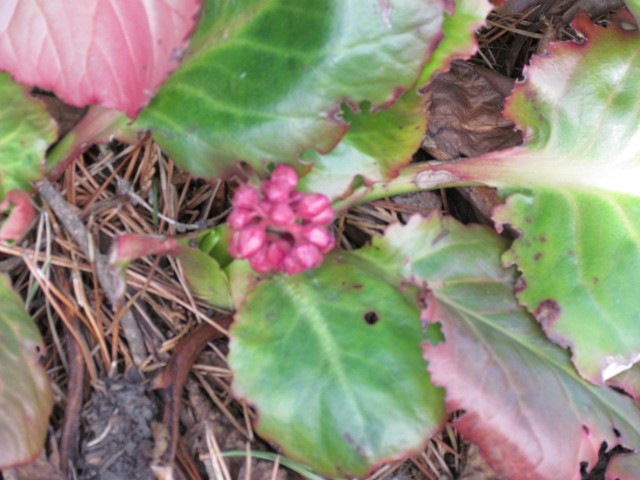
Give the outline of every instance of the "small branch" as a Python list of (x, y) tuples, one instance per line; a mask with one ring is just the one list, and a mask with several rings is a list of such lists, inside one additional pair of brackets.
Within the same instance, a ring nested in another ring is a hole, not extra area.
[[(117, 285), (119, 273), (111, 268), (106, 257), (98, 252), (97, 248), (89, 238), (89, 235), (84, 225), (69, 205), (48, 180), (44, 178), (38, 182), (36, 186), (41, 196), (60, 220), (66, 229), (79, 246), (84, 255), (90, 262), (95, 260), (96, 273), (103, 290), (113, 309), (116, 310), (120, 304), (120, 298)], [(126, 310), (122, 316), (121, 325), (135, 364), (138, 366), (143, 362), (147, 355), (142, 333), (130, 310)]]
[(178, 342), (168, 363), (163, 371), (153, 382), (152, 388), (162, 390), (165, 404), (163, 422), (170, 434), (169, 445), (162, 459), (166, 466), (173, 466), (178, 445), (179, 431), (179, 416), (183, 388), (195, 360), (203, 348), (211, 341), (224, 336), (226, 331), (230, 326), (233, 319), (231, 315), (215, 319), (221, 328), (217, 328), (210, 324), (206, 323), (201, 324), (196, 327)]

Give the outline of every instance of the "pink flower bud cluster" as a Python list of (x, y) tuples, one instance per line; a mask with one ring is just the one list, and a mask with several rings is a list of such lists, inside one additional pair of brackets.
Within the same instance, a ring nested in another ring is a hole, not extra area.
[(308, 194), (295, 190), (298, 182), (297, 174), (293, 168), (280, 164), (274, 171), (270, 180), (263, 180), (260, 191), (249, 185), (243, 185), (236, 190), (232, 202), (233, 210), (227, 221), (233, 232), (230, 243), (230, 253), (235, 258), (248, 259), (253, 269), (262, 274), (272, 270), (289, 274), (294, 274), (319, 266), (322, 262), (323, 256), (335, 246), (335, 241), (327, 226), (333, 221), (334, 212), (327, 197), (320, 194)]

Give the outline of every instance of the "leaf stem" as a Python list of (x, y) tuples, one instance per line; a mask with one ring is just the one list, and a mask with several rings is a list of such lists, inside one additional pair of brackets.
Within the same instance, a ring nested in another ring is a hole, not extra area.
[(358, 189), (345, 199), (339, 200), (333, 204), (334, 210), (339, 211), (345, 210), (353, 206), (366, 203), (383, 198), (426, 190), (463, 186), (470, 186), (481, 185), (480, 183), (464, 179), (451, 172), (448, 167), (457, 162), (420, 162), (401, 169), (396, 177), (386, 183), (378, 183)]

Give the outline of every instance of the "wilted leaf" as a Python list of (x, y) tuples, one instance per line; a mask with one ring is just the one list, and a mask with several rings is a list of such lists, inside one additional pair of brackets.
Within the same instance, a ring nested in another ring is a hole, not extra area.
[(498, 226), (511, 223), (521, 234), (503, 261), (516, 264), (523, 274), (517, 298), (540, 321), (548, 336), (561, 345), (572, 347), (574, 362), (582, 374), (594, 383), (600, 383), (629, 367), (640, 358), (640, 311), (638, 307), (636, 287), (640, 281), (640, 109), (633, 106), (640, 104), (640, 37), (634, 32), (624, 32), (616, 28), (602, 29), (582, 18), (578, 26), (590, 40), (584, 44), (563, 43), (550, 46), (550, 55), (535, 59), (528, 70), (526, 83), (518, 85), (507, 106), (507, 112), (525, 130), (527, 138), (524, 146), (489, 154), (482, 157), (435, 167), (424, 174), (420, 185), (425, 186), (438, 175), (467, 182), (482, 182), (501, 187), (502, 193), (512, 193), (505, 206), (497, 211), (494, 218)]
[(231, 330), (231, 350), (229, 362), (234, 374), (233, 392), (256, 407), (258, 414), (256, 428), (261, 435), (279, 444), (288, 457), (308, 464), (320, 473), (339, 477), (361, 476), (377, 464), (419, 451), (445, 420), (441, 390), (432, 386), (420, 350), (422, 334), (414, 289), (405, 284), (405, 293), (400, 293), (397, 276), (387, 276), (373, 264), (360, 260), (353, 254), (330, 255), (320, 268), (294, 276), (280, 276), (259, 284), (250, 292), (237, 315)]
[(132, 117), (147, 103), (158, 87), (178, 64), (196, 20), (199, 4), (198, 0), (163, 2), (141, 2), (126, 0), (3, 0), (0, 4), (0, 69), (10, 72), (17, 81), (52, 91), (67, 103), (77, 106), (96, 104), (123, 111)]
[(442, 17), (442, 2), (410, 0), (393, 4), (376, 0), (303, 0), (294, 5), (281, 0), (244, 0), (233, 2), (206, 2), (198, 29), (185, 56), (182, 66), (162, 87), (149, 106), (142, 112), (137, 124), (139, 128), (150, 128), (159, 144), (185, 168), (198, 176), (213, 177), (231, 171), (239, 160), (245, 160), (262, 173), (268, 163), (296, 163), (300, 152), (311, 149), (326, 152), (334, 147), (346, 131), (347, 125), (341, 117), (341, 101), (353, 106), (369, 101), (375, 110), (389, 105), (414, 84), (424, 63), (439, 40)]
[(436, 75), (426, 90), (430, 99), (429, 106), (428, 127), (423, 144), (426, 151), (438, 160), (449, 160), (463, 156), (472, 157), (503, 148), (515, 146), (522, 141), (522, 133), (516, 130), (513, 121), (503, 117), (502, 108), (506, 97), (513, 87), (513, 80), (487, 69), (465, 62), (452, 62), (449, 71)]
[[(0, 103), (2, 107), (0, 111), (0, 199), (11, 189), (30, 189), (30, 182), (38, 179), (41, 175), (40, 167), (46, 150), (56, 137), (56, 125), (48, 115), (44, 105), (29, 98), (26, 93), (24, 87), (12, 81), (8, 74), (0, 73)], [(2, 17), (2, 6), (0, 6), (0, 20)]]
[(418, 93), (418, 89), (428, 82), (435, 71), (446, 68), (452, 58), (471, 55), (476, 49), (474, 31), (490, 10), (490, 5), (487, 1), (461, 0), (456, 3), (454, 15), (445, 14), (442, 32), (444, 36), (423, 70), (418, 82), (393, 105), (385, 110), (372, 112), (364, 110), (356, 114), (348, 111), (343, 114), (350, 126), (344, 138), (331, 152), (324, 154), (314, 151), (303, 152), (302, 159), (315, 165), (313, 170), (303, 178), (301, 184), (306, 190), (322, 192), (333, 199), (345, 193), (355, 177), (361, 176), (366, 184), (386, 180), (395, 176), (398, 169), (409, 163), (421, 143), (426, 127), (424, 98)]
[(0, 469), (27, 462), (35, 458), (42, 449), (48, 426), (48, 419), (52, 406), (52, 395), (45, 371), (39, 364), (37, 359), (38, 353), (43, 348), (37, 328), (25, 310), (21, 299), (12, 289), (7, 277), (3, 275), (0, 278), (0, 446)]
[(428, 290), (426, 315), (428, 322), (440, 322), (445, 341), (436, 345), (424, 344), (424, 351), (434, 383), (445, 388), (448, 411), (464, 411), (453, 423), (464, 437), (479, 446), (483, 456), (494, 469), (509, 480), (580, 480), (580, 462), (596, 465), (600, 444), (605, 441), (611, 447), (620, 443), (632, 448), (640, 447), (640, 412), (630, 399), (604, 387), (597, 387), (583, 380), (572, 366), (568, 352), (548, 341), (537, 324), (515, 300), (513, 294), (516, 272), (500, 266), (500, 256), (508, 243), (486, 227), (466, 227), (452, 219), (433, 215), (426, 220), (415, 217), (405, 226), (392, 226), (377, 244), (382, 259), (389, 259), (389, 250), (405, 257), (404, 276), (426, 283)]

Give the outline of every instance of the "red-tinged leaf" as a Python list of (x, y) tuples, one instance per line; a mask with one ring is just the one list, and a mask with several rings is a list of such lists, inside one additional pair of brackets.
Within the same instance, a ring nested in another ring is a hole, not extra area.
[(417, 91), (431, 79), (434, 72), (447, 68), (451, 58), (470, 56), (477, 48), (474, 32), (491, 8), (488, 2), (476, 0), (461, 0), (456, 3), (454, 11), (445, 14), (442, 28), (443, 38), (425, 66), (418, 81), (395, 104), (384, 110), (376, 111), (344, 112), (344, 118), (349, 124), (349, 129), (343, 139), (331, 152), (324, 154), (314, 151), (305, 151), (302, 156), (303, 160), (314, 164), (313, 170), (301, 180), (302, 188), (311, 191), (319, 191), (332, 198), (341, 197), (348, 189), (356, 176), (362, 177), (366, 184), (387, 180), (395, 176), (399, 168), (408, 164), (422, 141), (426, 127), (424, 99)]
[(595, 26), (584, 16), (575, 24), (589, 38), (584, 44), (564, 43), (552, 45), (548, 55), (534, 59), (527, 73), (527, 82), (517, 85), (505, 111), (526, 131), (526, 142), (522, 146), (459, 162), (429, 167), (414, 180), (421, 186), (436, 185), (443, 179), (447, 182), (481, 182), (500, 187), (502, 194), (510, 194), (505, 205), (493, 214), (499, 229), (505, 224), (512, 226), (521, 234), (503, 260), (507, 264), (516, 264), (522, 275), (517, 298), (540, 322), (549, 338), (561, 345), (571, 348), (575, 365), (584, 377), (597, 385), (625, 370), (640, 359), (640, 312), (637, 299), (637, 286), (640, 280), (640, 108), (640, 35), (613, 27), (605, 29)]
[(7, 277), (0, 274), (0, 458), (0, 469), (32, 461), (42, 450), (48, 426), (48, 419), (52, 406), (52, 396), (50, 387), (45, 371), (38, 363), (38, 352), (42, 352), (43, 346), (37, 328), (25, 310), (21, 299), (13, 290)]
[(123, 111), (132, 117), (145, 105), (171, 71), (176, 68), (188, 41), (188, 36), (194, 27), (199, 6), (199, 0), (161, 1), (98, 0), (3, 0), (0, 4), (0, 69), (10, 72), (15, 79), (27, 84), (54, 91), (58, 97), (75, 106), (98, 104)]
[(375, 110), (386, 108), (414, 85), (423, 66), (440, 40), (444, 1), (438, 0), (406, 0), (394, 3), (376, 0), (299, 0), (295, 5), (283, 0), (242, 0), (231, 2), (210, 1), (205, 2), (201, 20), (180, 69), (166, 82), (136, 122), (139, 128), (150, 128), (158, 142), (178, 162), (197, 176), (212, 177), (231, 172), (242, 159), (264, 174), (269, 163), (296, 164), (303, 150), (330, 151), (338, 143), (348, 127), (340, 114), (342, 102), (354, 107), (368, 101)]
[(165, 255), (177, 253), (182, 248), (175, 237), (156, 237), (126, 233), (118, 236), (110, 255), (110, 264), (124, 264), (145, 256), (152, 255)]
[(514, 299), (516, 271), (501, 267), (500, 257), (508, 243), (487, 228), (478, 226), (466, 227), (450, 218), (433, 215), (425, 220), (414, 216), (406, 226), (394, 226), (374, 245), (381, 265), (394, 270), (401, 260), (404, 276), (428, 286), (428, 307), (423, 317), (430, 322), (440, 323), (445, 341), (436, 345), (425, 343), (423, 348), (434, 383), (445, 388), (448, 411), (464, 411), (454, 422), (463, 436), (480, 447), (481, 454), (496, 471), (510, 480), (580, 480), (580, 462), (587, 462), (590, 469), (596, 464), (601, 443), (605, 442), (611, 447), (619, 443), (634, 449), (640, 448), (640, 412), (631, 399), (605, 387), (594, 386), (580, 377), (573, 367), (568, 352), (549, 341), (532, 318)]
[(10, 190), (7, 194), (2, 202), (0, 202), (0, 214), (10, 210), (9, 214), (0, 227), (0, 242), (10, 241), (13, 242), (19, 242), (28, 230), (36, 215), (35, 210), (32, 204), (31, 196), (25, 192), (20, 190)]
[(640, 364), (634, 364), (634, 366), (627, 370), (615, 376), (607, 381), (606, 384), (623, 390), (629, 395), (635, 399), (636, 403), (640, 406)]

